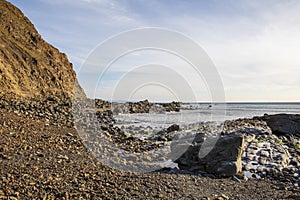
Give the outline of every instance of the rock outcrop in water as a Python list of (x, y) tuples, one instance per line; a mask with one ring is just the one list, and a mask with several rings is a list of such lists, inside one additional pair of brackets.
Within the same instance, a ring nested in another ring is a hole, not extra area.
[(46, 42), (43, 39), (39, 34), (32, 23), (25, 17), (21, 11), (10, 3), (3, 0), (0, 0), (0, 86), (2, 94), (6, 94), (8, 93), (12, 96), (16, 96), (32, 98), (42, 98), (52, 96), (62, 99), (68, 97), (72, 97), (74, 84), (75, 86), (75, 92), (80, 96), (84, 97), (85, 95), (78, 83), (72, 65), (68, 60), (66, 55), (62, 53), (57, 49)]
[(179, 112), (181, 107), (181, 103), (180, 102), (176, 102), (174, 101), (170, 103), (161, 103), (158, 105), (162, 105), (166, 112)]
[(131, 103), (130, 101), (129, 106), (129, 112), (132, 113), (149, 113), (151, 106), (150, 102), (148, 100), (145, 100), (141, 101), (135, 103)]
[(132, 114), (145, 113), (156, 113), (175, 112), (179, 112), (181, 107), (181, 103), (179, 102), (161, 103), (150, 103), (146, 98), (145, 100), (134, 102), (118, 103), (114, 102), (111, 104), (111, 108), (114, 114), (118, 114), (122, 113), (123, 114), (128, 113)]

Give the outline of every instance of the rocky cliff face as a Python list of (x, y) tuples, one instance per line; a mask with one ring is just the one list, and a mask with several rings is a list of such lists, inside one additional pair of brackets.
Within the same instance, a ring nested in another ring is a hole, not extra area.
[(5, 94), (11, 94), (22, 97), (37, 98), (48, 96), (55, 96), (61, 99), (61, 98), (72, 97), (74, 84), (76, 85), (75, 91), (81, 96), (86, 96), (77, 82), (76, 75), (73, 69), (72, 64), (68, 61), (67, 56), (46, 42), (44, 41), (28, 18), (24, 16), (22, 12), (10, 3), (4, 0), (0, 0), (0, 86), (2, 95)]

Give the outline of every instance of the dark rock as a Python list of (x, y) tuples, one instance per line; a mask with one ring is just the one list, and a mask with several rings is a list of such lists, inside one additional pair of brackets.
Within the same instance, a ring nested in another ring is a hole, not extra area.
[(166, 112), (179, 112), (181, 107), (181, 102), (176, 102), (174, 101), (170, 103), (160, 103), (160, 106), (161, 104), (164, 108)]
[[(203, 158), (199, 158), (199, 152), (203, 143), (198, 143), (190, 145), (185, 153), (178, 158), (173, 161), (178, 163), (179, 168), (184, 170), (201, 171), (211, 173), (220, 176), (231, 176), (235, 175), (242, 170), (242, 166), (241, 159), (244, 147), (244, 140), (243, 136), (239, 135), (231, 135), (229, 136), (221, 137), (217, 142), (211, 151)], [(175, 144), (171, 146), (171, 150), (175, 152), (179, 150), (176, 148), (183, 148), (182, 144)]]
[(267, 125), (271, 128), (273, 134), (280, 135), (291, 135), (295, 136), (300, 137), (300, 115), (296, 114), (277, 114), (275, 115), (265, 115), (262, 117), (260, 118), (265, 121), (266, 121)]
[(166, 129), (164, 129), (158, 132), (153, 136), (148, 139), (152, 140), (157, 141), (172, 141), (175, 136), (176, 136), (177, 132), (178, 131), (180, 130), (180, 126), (175, 124), (172, 125)]
[(171, 125), (171, 126), (167, 128), (167, 133), (169, 133), (175, 131), (179, 131), (180, 127), (178, 126), (180, 125), (175, 124)]
[(111, 110), (112, 105), (113, 104), (109, 102), (101, 99), (95, 99), (95, 106), (97, 109), (106, 110)]
[(132, 113), (149, 113), (151, 106), (150, 102), (147, 100), (143, 100), (145, 101), (142, 101), (134, 103), (130, 102), (129, 105), (129, 112)]

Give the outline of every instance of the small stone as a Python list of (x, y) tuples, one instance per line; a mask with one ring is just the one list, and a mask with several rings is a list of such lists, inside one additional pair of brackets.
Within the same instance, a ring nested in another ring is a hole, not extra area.
[(0, 159), (1, 158), (5, 160), (11, 160), (12, 158), (12, 157), (1, 153), (0, 155)]
[(65, 155), (58, 155), (58, 159), (62, 159), (69, 160), (69, 158)]
[(233, 175), (232, 180), (236, 182), (241, 183), (241, 180), (235, 176), (234, 177)]
[(244, 166), (244, 170), (249, 171), (250, 171), (250, 166), (251, 165), (247, 164), (245, 165)]
[(126, 138), (130, 138), (131, 136), (131, 134), (127, 132), (125, 132), (124, 135)]
[(263, 172), (265, 168), (264, 167), (260, 165), (260, 166), (257, 167), (257, 171), (262, 173)]
[(230, 198), (226, 195), (225, 194), (221, 194), (221, 198), (222, 197), (227, 200), (228, 199)]
[(260, 153), (260, 155), (265, 157), (269, 157), (269, 152), (265, 150), (262, 150)]
[(242, 173), (236, 174), (238, 175), (234, 176), (240, 180), (248, 181), (248, 177), (243, 173), (245, 172), (240, 172)]
[(254, 161), (258, 161), (259, 159), (259, 157), (257, 156), (253, 156), (252, 160)]
[(267, 160), (267, 158), (263, 157), (262, 156), (259, 160), (260, 164), (265, 165), (268, 163)]
[(71, 133), (67, 133), (67, 136), (73, 137), (73, 134)]
[(253, 172), (252, 177), (253, 178), (260, 179), (261, 178), (258, 174), (254, 174)]
[(37, 152), (37, 156), (40, 157), (44, 157), (44, 154), (41, 152)]
[(173, 132), (174, 131), (178, 131), (180, 129), (179, 125), (175, 124), (171, 125), (171, 126), (167, 128), (167, 133)]
[(298, 177), (300, 175), (298, 173), (294, 173), (293, 175), (294, 177)]

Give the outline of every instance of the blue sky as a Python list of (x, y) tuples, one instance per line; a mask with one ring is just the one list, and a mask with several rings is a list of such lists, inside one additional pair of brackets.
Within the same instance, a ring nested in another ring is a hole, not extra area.
[[(136, 28), (151, 27), (158, 27), (171, 29), (179, 32), (193, 39), (205, 50), (214, 63), (222, 78), (227, 101), (300, 101), (300, 0), (267, 0), (263, 1), (255, 0), (243, 0), (239, 1), (227, 0), (219, 1), (215, 0), (205, 1), (192, 0), (188, 1), (170, 0), (121, 0), (117, 1), (111, 0), (9, 0), (15, 5), (31, 20), (44, 39), (67, 54), (70, 60), (74, 65), (75, 71), (79, 73), (81, 66), (95, 47), (108, 38), (121, 32)], [(185, 64), (169, 55), (144, 50), (137, 55), (129, 55), (125, 58), (119, 60), (105, 78), (105, 87), (98, 88), (96, 96), (109, 99), (109, 93), (124, 72), (124, 66), (128, 70), (132, 66), (147, 64), (153, 62), (174, 66), (180, 68)], [(210, 101), (208, 92), (203, 81), (188, 77), (191, 87), (198, 87), (196, 98), (200, 101)], [(156, 101), (173, 99), (167, 93), (160, 92), (159, 98), (154, 88), (148, 87), (148, 90), (138, 92), (137, 100), (147, 96)], [(89, 96), (93, 96), (94, 89), (84, 88)], [(85, 80), (80, 80), (83, 86)]]

